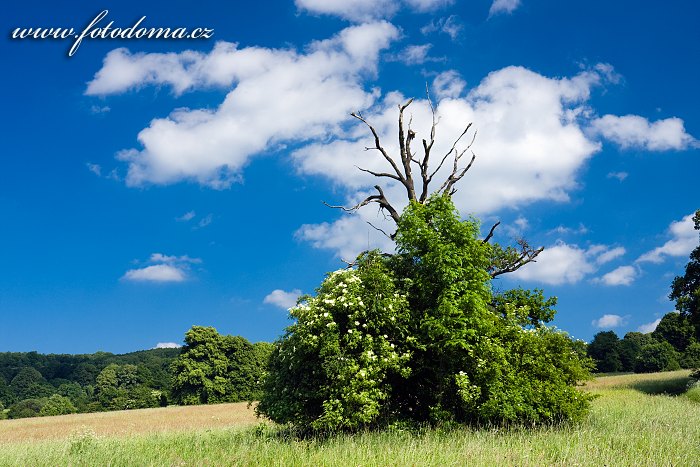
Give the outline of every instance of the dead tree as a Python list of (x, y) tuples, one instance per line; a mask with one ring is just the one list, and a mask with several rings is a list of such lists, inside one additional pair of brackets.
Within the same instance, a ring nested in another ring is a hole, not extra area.
[[(457, 192), (456, 184), (465, 176), (476, 160), (476, 155), (471, 149), (478, 133), (474, 131), (470, 141), (462, 149), (457, 147), (472, 127), (472, 123), (467, 124), (465, 128), (452, 144), (449, 150), (439, 158), (439, 162), (434, 169), (430, 169), (431, 154), (435, 141), (437, 123), (436, 110), (428, 94), (427, 99), (431, 109), (432, 119), (429, 139), (422, 139), (422, 153), (419, 157), (411, 148), (417, 134), (411, 129), (410, 120), (406, 129), (404, 123), (404, 113), (413, 101), (412, 97), (404, 104), (399, 104), (398, 130), (399, 150), (398, 160), (394, 159), (383, 146), (379, 135), (374, 127), (358, 112), (350, 114), (367, 126), (373, 137), (374, 145), (364, 148), (368, 151), (377, 151), (380, 155), (391, 167), (391, 171), (379, 172), (360, 167), (357, 168), (378, 178), (386, 178), (396, 181), (405, 188), (409, 202), (425, 203), (431, 193), (430, 186), (436, 175), (449, 159), (452, 166), (450, 173), (435, 192), (450, 197)], [(492, 278), (514, 271), (526, 264), (534, 261), (544, 248), (533, 248), (523, 239), (518, 239), (517, 247), (511, 246), (504, 248), (494, 243), (492, 264), (489, 270)], [(398, 224), (401, 215), (388, 200), (382, 187), (378, 184), (374, 186), (377, 193), (371, 195), (352, 207), (326, 205), (349, 212), (354, 212), (366, 205), (376, 203), (381, 211), (387, 214)], [(482, 241), (488, 244), (500, 222), (496, 222)], [(368, 224), (393, 240), (396, 233), (388, 234), (370, 223)], [(416, 189), (416, 179), (413, 172), (414, 167), (419, 170), (418, 191)], [(468, 163), (464, 164), (467, 152)]]

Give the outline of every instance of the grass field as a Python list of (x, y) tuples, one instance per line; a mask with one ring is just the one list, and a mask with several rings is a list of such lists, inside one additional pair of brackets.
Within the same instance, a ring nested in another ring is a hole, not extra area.
[(43, 466), (72, 465), (173, 465), (280, 465), (336, 466), (479, 465), (609, 465), (700, 466), (700, 404), (684, 396), (675, 397), (666, 394), (678, 394), (688, 381), (688, 371), (661, 374), (605, 376), (589, 383), (587, 389), (599, 395), (587, 420), (578, 426), (532, 430), (460, 429), (447, 431), (429, 430), (418, 434), (400, 431), (361, 434), (324, 440), (288, 440), (277, 436), (277, 431), (269, 425), (260, 424), (245, 404), (169, 408), (5, 421), (0, 421), (0, 465)]

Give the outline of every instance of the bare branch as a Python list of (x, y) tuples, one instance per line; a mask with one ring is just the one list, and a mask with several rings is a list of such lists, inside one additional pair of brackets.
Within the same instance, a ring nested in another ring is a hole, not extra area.
[(492, 226), (488, 234), (484, 239), (482, 242), (483, 243), (488, 243), (488, 242), (493, 236), (495, 229), (500, 225), (500, 221), (498, 221)]
[[(440, 163), (436, 169), (430, 174), (429, 179), (432, 180), (432, 179), (442, 167), (445, 161), (449, 156), (450, 154), (456, 150), (456, 147), (459, 142), (464, 136), (468, 132), (472, 125), (471, 121), (460, 135), (454, 142), (451, 148), (443, 157)], [(471, 147), (476, 137), (476, 132), (475, 132), (471, 143), (467, 147), (467, 149)]]
[(513, 272), (517, 270), (521, 267), (531, 262), (536, 262), (536, 257), (544, 250), (544, 246), (533, 250), (524, 239), (517, 240), (517, 242), (521, 249), (519, 253), (515, 253), (513, 258), (511, 258), (505, 263), (501, 265), (493, 265), (490, 274), (492, 278), (494, 278), (500, 275)]
[(372, 224), (371, 222), (367, 221), (367, 225), (368, 224), (376, 230), (380, 232), (385, 235), (385, 236), (391, 240), (393, 240), (395, 235), (395, 234), (390, 235), (388, 234), (382, 229)]
[(369, 196), (355, 206), (347, 207), (340, 205), (331, 205), (323, 201), (325, 205), (331, 208), (344, 210), (342, 211), (353, 213), (362, 207), (374, 202), (375, 203), (379, 204), (380, 210), (384, 210), (387, 211), (394, 221), (398, 224), (400, 217), (398, 212), (388, 201), (380, 185), (375, 185), (375, 189), (379, 192), (377, 194)]
[(401, 182), (401, 179), (395, 175), (387, 173), (382, 173), (374, 172), (374, 171), (357, 166), (355, 166), (359, 171), (365, 172), (377, 177), (385, 177), (393, 179), (398, 181)]
[(374, 149), (378, 150), (383, 156), (390, 164), (394, 170), (398, 177), (401, 182), (406, 183), (403, 175), (394, 161), (388, 154), (381, 144), (379, 136), (374, 127), (367, 122), (359, 113), (354, 113), (354, 112), (350, 115), (361, 121), (366, 125), (367, 125), (374, 137), (375, 143)]

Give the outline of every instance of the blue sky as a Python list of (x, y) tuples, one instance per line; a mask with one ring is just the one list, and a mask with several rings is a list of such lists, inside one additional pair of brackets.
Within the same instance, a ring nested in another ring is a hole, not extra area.
[[(700, 7), (691, 0), (662, 3), (625, 1), (551, 2), (532, 0), (419, 0), (341, 1), (297, 0), (222, 4), (218, 2), (74, 2), (69, 6), (28, 0), (5, 7), (3, 16), (2, 137), (0, 144), (0, 351), (78, 352), (127, 352), (180, 341), (192, 324), (216, 326), (220, 332), (242, 335), (253, 341), (276, 339), (288, 323), (285, 309), (299, 292), (311, 293), (327, 273), (366, 246), (392, 248), (367, 222), (384, 223), (372, 206), (350, 217), (320, 203), (350, 204), (368, 193), (375, 181), (356, 170), (354, 165), (383, 170), (382, 161), (362, 148), (372, 142), (349, 113), (358, 110), (376, 126), (390, 151), (395, 145), (396, 104), (415, 96), (410, 112), (419, 139), (429, 130), (426, 82), (440, 118), (436, 147), (446, 149), (469, 121), (478, 129), (475, 163), (454, 198), (462, 214), (480, 216), (486, 229), (500, 219), (496, 240), (505, 244), (521, 236), (546, 248), (538, 262), (494, 282), (494, 288), (537, 287), (560, 298), (555, 325), (586, 341), (600, 330), (647, 330), (674, 305), (667, 299), (671, 279), (681, 272), (698, 237), (688, 216), (700, 207), (698, 192), (700, 119), (697, 85), (700, 80)], [(129, 27), (144, 15), (143, 27), (213, 28), (211, 39), (85, 39), (71, 58), (72, 39), (11, 39), (15, 27), (69, 27), (82, 31), (103, 8), (110, 12), (98, 26)], [(397, 206), (403, 204), (399, 188), (385, 187)]]

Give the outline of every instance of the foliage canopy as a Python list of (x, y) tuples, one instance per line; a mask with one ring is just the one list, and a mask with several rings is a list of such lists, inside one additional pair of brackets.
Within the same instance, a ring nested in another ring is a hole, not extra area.
[(361, 255), (355, 268), (330, 273), (313, 297), (305, 297), (289, 312), (296, 321), (276, 344), (258, 411), (277, 422), (330, 431), (378, 427), (401, 421), (436, 423), (542, 423), (580, 419), (586, 412), (591, 398), (574, 386), (588, 375), (588, 360), (582, 357), (577, 345), (565, 334), (545, 325), (553, 318), (555, 300), (544, 298), (541, 291), (515, 290), (493, 295), (490, 284), (491, 245), (478, 238), (479, 226), (475, 219), (461, 221), (449, 196), (440, 194), (431, 196), (425, 203), (411, 202), (400, 217), (395, 237), (397, 249), (393, 256), (371, 252)]

